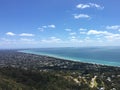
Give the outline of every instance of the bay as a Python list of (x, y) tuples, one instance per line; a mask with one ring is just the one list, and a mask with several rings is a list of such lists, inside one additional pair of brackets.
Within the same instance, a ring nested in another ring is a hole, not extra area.
[(20, 52), (35, 54), (40, 55), (50, 56), (52, 57), (64, 59), (69, 60), (84, 62), (91, 63), (106, 65), (113, 66), (118, 66), (119, 68), (120, 64), (120, 47), (63, 47), (61, 48), (45, 48), (29, 49), (21, 50)]

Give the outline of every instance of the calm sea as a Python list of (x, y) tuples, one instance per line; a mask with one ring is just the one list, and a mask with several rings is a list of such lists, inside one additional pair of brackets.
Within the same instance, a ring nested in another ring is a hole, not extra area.
[(74, 47), (71, 47), (67, 48), (47, 48), (33, 49), (29, 49), (23, 50), (20, 52), (29, 53), (40, 55), (43, 55), (55, 57), (64, 59), (69, 60), (73, 60), (82, 62), (93, 63), (101, 64), (105, 65), (116, 66), (120, 66), (120, 47), (80, 47), (78, 48)]

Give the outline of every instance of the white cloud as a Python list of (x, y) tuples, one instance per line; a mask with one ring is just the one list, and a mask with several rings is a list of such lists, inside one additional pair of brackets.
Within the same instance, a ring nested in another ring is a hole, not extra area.
[(75, 7), (77, 8), (84, 9), (85, 8), (89, 8), (91, 6), (87, 4), (79, 4)]
[(100, 9), (103, 9), (104, 7), (94, 3), (89, 3), (90, 6), (93, 7)]
[(47, 39), (42, 39), (41, 42), (44, 43), (57, 43), (61, 41), (61, 39), (56, 37), (51, 37)]
[(44, 25), (43, 27), (42, 25), (42, 28), (46, 28), (48, 27)]
[(10, 36), (14, 36), (17, 35), (12, 32), (7, 32), (6, 35)]
[[(36, 43), (36, 45), (40, 42), (33, 40), (35, 39), (26, 38), (14, 39), (4, 38), (0, 38), (1, 42), (1, 43), (3, 46), (4, 47), (8, 48), (12, 47), (13, 48), (18, 48), (16, 47), (21, 48), (23, 47), (21, 46), (25, 46), (28, 45), (26, 46), (31, 46), (32, 48), (33, 43), (35, 45)], [(25, 47), (27, 48), (29, 47)], [(6, 45), (7, 45), (7, 46), (6, 47)]]
[(86, 32), (81, 31), (80, 34), (86, 34)]
[(105, 38), (111, 41), (118, 40), (120, 40), (120, 34), (113, 34), (111, 35), (105, 36)]
[(5, 38), (1, 38), (2, 41), (11, 42), (15, 41), (17, 40)]
[(77, 37), (72, 37), (69, 42), (76, 44), (82, 43), (84, 41), (76, 38)]
[(70, 32), (72, 33), (68, 33), (71, 35), (76, 35), (76, 32)]
[(91, 41), (92, 39), (89, 38), (91, 37), (85, 37), (85, 39), (83, 40), (87, 41), (87, 40)]
[(93, 34), (91, 35), (96, 34), (94, 35), (99, 34), (102, 32), (95, 30), (90, 30), (86, 33), (89, 35)]
[(30, 37), (35, 35), (33, 34), (27, 33), (23, 33), (18, 36), (29, 36)]
[(52, 28), (53, 29), (57, 27), (53, 24), (50, 25), (45, 25), (38, 28), (38, 31), (39, 29), (42, 33), (45, 29), (49, 28)]
[(104, 7), (94, 3), (89, 3), (87, 4), (79, 4), (75, 7), (79, 9), (92, 8), (103, 9)]
[(30, 42), (34, 41), (34, 39), (22, 38), (20, 38), (21, 41)]
[(77, 37), (73, 36), (70, 38), (74, 39)]
[(99, 31), (95, 30), (91, 30), (87, 32), (87, 35), (96, 35), (103, 36), (100, 38), (104, 38), (108, 40), (109, 41), (111, 41), (120, 40), (120, 34), (111, 33), (106, 31)]
[(90, 18), (90, 16), (86, 14), (74, 14), (74, 18), (76, 19), (85, 18)]
[(15, 39), (4, 38), (0, 38), (2, 39), (0, 40), (2, 45), (4, 46), (2, 47), (6, 46), (4, 47), (9, 47), (5, 45), (8, 45), (17, 44), (17, 40)]
[(44, 28), (38, 28), (42, 33), (44, 30)]
[(59, 41), (60, 39), (56, 37), (50, 37), (51, 40), (54, 40), (57, 41), (55, 40)]
[(90, 30), (86, 33), (89, 35), (101, 35), (99, 34), (106, 35), (110, 35), (113, 34), (106, 31), (100, 31), (94, 30)]
[(79, 31), (84, 31), (88, 29), (82, 28), (80, 28)]
[(50, 28), (55, 28), (56, 26), (52, 24), (47, 26)]
[(64, 30), (67, 31), (69, 32), (72, 31), (72, 30), (68, 28)]
[(114, 25), (112, 26), (106, 26), (106, 30), (107, 29), (117, 30), (120, 29), (120, 25)]

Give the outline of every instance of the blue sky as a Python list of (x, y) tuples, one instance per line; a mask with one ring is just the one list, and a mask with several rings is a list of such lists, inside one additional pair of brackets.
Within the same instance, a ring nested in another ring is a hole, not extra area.
[(120, 46), (120, 11), (119, 13), (120, 5), (120, 1), (118, 0), (115, 1), (113, 0), (64, 0), (0, 0), (0, 48), (31, 48), (52, 47), (75, 47), (104, 46)]

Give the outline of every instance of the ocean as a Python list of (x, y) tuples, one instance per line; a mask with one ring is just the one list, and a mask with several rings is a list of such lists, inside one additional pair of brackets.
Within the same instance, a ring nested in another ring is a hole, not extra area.
[(50, 56), (53, 57), (63, 59), (75, 61), (85, 62), (86, 64), (86, 62), (89, 63), (99, 64), (111, 66), (116, 66), (120, 67), (120, 47), (63, 47), (65, 48), (61, 47), (63, 48), (45, 48), (29, 49), (21, 50), (20, 52), (35, 54), (40, 55)]

